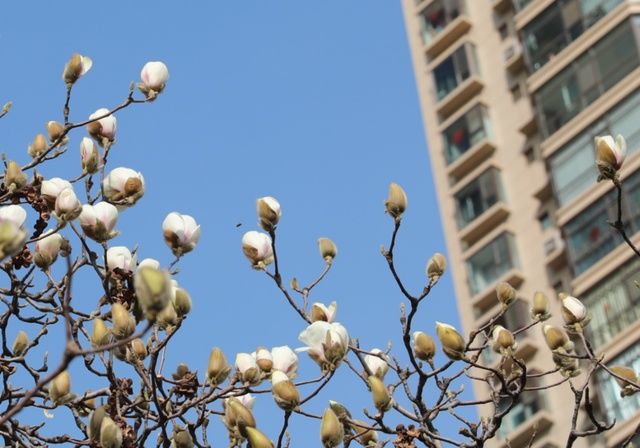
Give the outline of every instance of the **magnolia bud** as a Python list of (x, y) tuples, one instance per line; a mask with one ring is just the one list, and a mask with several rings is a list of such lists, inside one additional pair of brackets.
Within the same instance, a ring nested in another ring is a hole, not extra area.
[(160, 328), (166, 331), (171, 332), (178, 322), (178, 317), (174, 307), (172, 303), (168, 303), (166, 307), (161, 311), (157, 315), (157, 323)]
[(106, 406), (100, 406), (91, 413), (87, 427), (87, 431), (89, 436), (91, 440), (100, 440), (100, 431), (102, 422), (106, 415)]
[(614, 377), (621, 389), (621, 393), (620, 393), (622, 397), (629, 396), (634, 394), (640, 392), (640, 382), (637, 373), (632, 369), (628, 367), (618, 365), (610, 367), (610, 369), (613, 373), (621, 378)]
[(141, 360), (145, 359), (148, 353), (145, 343), (139, 338), (135, 338), (137, 339), (132, 340), (129, 344), (128, 352), (130, 360)]
[(560, 349), (562, 349), (568, 352), (573, 351), (574, 345), (569, 339), (567, 335), (564, 331), (557, 327), (552, 326), (547, 324), (543, 328), (543, 333), (545, 337), (546, 342), (549, 348), (553, 351)]
[(516, 292), (514, 288), (508, 283), (504, 282), (501, 282), (496, 285), (496, 292), (498, 300), (505, 306), (510, 305), (516, 298)]
[(70, 376), (68, 372), (64, 370), (53, 379), (49, 384), (49, 396), (55, 406), (62, 403), (69, 399), (70, 389)]
[(89, 116), (89, 120), (93, 120), (87, 125), (88, 132), (102, 147), (114, 141), (117, 127), (117, 121), (115, 116), (111, 114), (109, 110), (105, 108), (100, 108)]
[(224, 354), (218, 347), (215, 347), (210, 354), (207, 371), (207, 378), (209, 383), (213, 385), (218, 385), (225, 381), (229, 374), (232, 367), (228, 363)]
[(40, 156), (45, 153), (48, 147), (47, 140), (43, 134), (39, 133), (34, 139), (31, 145), (28, 146), (28, 153), (32, 158), (36, 158)]
[(63, 236), (50, 230), (44, 234), (45, 236), (36, 242), (34, 256), (34, 263), (41, 269), (45, 270), (55, 262), (58, 256), (64, 241)]
[(97, 172), (100, 164), (100, 155), (97, 147), (95, 142), (91, 139), (87, 137), (84, 137), (81, 142), (80, 146), (81, 166), (84, 173), (89, 174), (93, 174)]
[(376, 376), (382, 380), (390, 368), (388, 363), (386, 354), (380, 350), (376, 348), (370, 351), (373, 354), (369, 354), (364, 357), (364, 362), (372, 375)]
[(58, 139), (62, 137), (61, 143), (65, 145), (67, 141), (66, 137), (63, 137), (64, 133), (64, 125), (58, 122), (54, 121), (50, 121), (46, 123), (46, 127), (50, 142), (53, 143), (57, 141)]
[(338, 250), (336, 245), (331, 239), (327, 238), (319, 238), (318, 241), (319, 250), (322, 258), (327, 262), (332, 261), (336, 257)]
[(389, 194), (387, 200), (385, 201), (385, 205), (387, 213), (397, 220), (398, 220), (406, 209), (407, 205), (407, 198), (406, 194), (403, 189), (399, 185), (395, 183), (391, 183), (389, 189)]
[(417, 358), (423, 361), (431, 362), (435, 354), (436, 348), (435, 343), (432, 337), (420, 331), (413, 332), (414, 345), (413, 346), (414, 353)]
[(250, 448), (273, 448), (274, 446), (273, 444), (264, 433), (253, 427), (247, 427), (246, 430)]
[(96, 318), (93, 323), (93, 329), (91, 338), (91, 342), (94, 347), (97, 347), (109, 344), (111, 340), (111, 334), (107, 327), (102, 319)]
[(496, 325), (492, 332), (492, 337), (493, 349), (497, 352), (506, 356), (512, 354), (516, 347), (515, 339), (512, 333), (501, 325)]
[(172, 378), (176, 381), (178, 381), (182, 379), (187, 373), (191, 373), (187, 365), (183, 363), (179, 363), (176, 369), (176, 372), (172, 374)]
[(193, 439), (191, 435), (187, 429), (176, 426), (173, 433), (172, 440), (172, 448), (190, 448), (194, 447)]
[(580, 373), (578, 359), (566, 356), (561, 351), (552, 353), (552, 358), (561, 375), (566, 378), (572, 378), (578, 376)]
[(596, 164), (600, 174), (598, 180), (607, 179), (616, 179), (618, 170), (621, 168), (626, 156), (626, 143), (623, 135), (618, 135), (615, 140), (610, 134), (606, 136), (599, 136), (595, 137), (596, 155)]
[(384, 412), (390, 408), (392, 404), (392, 399), (391, 395), (389, 391), (380, 378), (376, 376), (369, 376), (367, 380), (371, 390), (374, 405), (379, 411)]
[(94, 205), (87, 204), (83, 205), (79, 217), (80, 225), (87, 236), (97, 242), (106, 242), (120, 233), (114, 229), (118, 218), (118, 212), (115, 206), (107, 202), (100, 202)]
[(66, 189), (73, 189), (72, 184), (68, 181), (61, 178), (55, 177), (50, 179), (42, 181), (40, 188), (40, 192), (43, 197), (49, 206), (53, 208), (60, 193)]
[(273, 261), (272, 241), (269, 235), (255, 231), (249, 231), (243, 235), (242, 242), (242, 249), (244, 254), (250, 261), (255, 269), (262, 269)]
[(338, 446), (342, 443), (344, 436), (344, 429), (342, 424), (334, 412), (331, 408), (328, 408), (324, 411), (321, 423), (320, 437), (324, 448), (334, 448)]
[(136, 260), (127, 247), (123, 246), (114, 246), (107, 250), (106, 258), (107, 266), (110, 271), (114, 271), (118, 269), (125, 272), (132, 272), (136, 264)]
[(55, 215), (58, 220), (63, 223), (71, 221), (77, 218), (80, 214), (82, 210), (82, 204), (81, 204), (72, 188), (67, 188), (60, 192), (60, 193), (56, 199), (55, 204)]
[(251, 410), (236, 398), (232, 397), (226, 401), (225, 410), (225, 422), (229, 428), (239, 427), (251, 427), (255, 428), (256, 424), (255, 418)]
[(126, 207), (134, 205), (144, 194), (145, 188), (144, 178), (142, 174), (131, 169), (123, 167), (118, 167), (109, 172), (102, 183), (103, 191), (103, 196), (105, 200), (117, 206)]
[(328, 307), (321, 303), (317, 302), (312, 304), (311, 317), (312, 322), (320, 321), (324, 321), (330, 323), (334, 322), (337, 310), (337, 304), (334, 300)]
[(24, 330), (20, 330), (17, 335), (14, 341), (12, 346), (12, 350), (13, 356), (18, 357), (22, 356), (26, 350), (30, 342), (28, 336)]
[(273, 197), (268, 196), (260, 198), (256, 201), (257, 211), (260, 226), (266, 231), (274, 230), (281, 216), (281, 208), (279, 202)]
[(92, 62), (91, 58), (76, 53), (73, 54), (65, 65), (62, 77), (65, 82), (70, 85), (76, 82), (81, 76), (85, 74), (90, 70), (92, 66)]
[(364, 422), (359, 420), (354, 420), (351, 426), (354, 432), (358, 435), (357, 439), (360, 444), (365, 447), (376, 447), (378, 440), (377, 432), (371, 429), (367, 429), (368, 425)]
[(167, 271), (156, 269), (149, 267), (138, 268), (134, 276), (134, 284), (136, 296), (139, 304), (147, 319), (154, 320), (159, 313), (169, 306), (173, 309), (170, 303), (173, 295), (173, 289), (170, 276)]
[(235, 364), (240, 377), (244, 383), (250, 384), (252, 385), (259, 384), (262, 378), (261, 372), (257, 365), (256, 360), (251, 354), (245, 353), (237, 353), (236, 358)]
[(188, 215), (171, 212), (167, 216), (163, 222), (162, 227), (165, 241), (176, 257), (180, 256), (193, 250), (199, 240), (201, 233), (200, 227), (196, 222), (194, 218)]
[(157, 61), (152, 61), (145, 64), (141, 71), (141, 81), (138, 85), (139, 90), (149, 99), (153, 99), (164, 90), (167, 81), (169, 77), (168, 67), (163, 62)]
[(331, 400), (329, 400), (329, 404), (332, 411), (333, 411), (340, 421), (351, 418), (351, 414), (345, 406), (338, 402)]
[(272, 388), (272, 394), (277, 405), (282, 409), (286, 411), (291, 411), (299, 405), (300, 401), (300, 394), (296, 387), (286, 374), (277, 370), (271, 374)]
[(111, 317), (113, 325), (112, 334), (118, 339), (124, 339), (132, 335), (135, 330), (135, 320), (121, 303), (114, 303), (111, 308)]
[(440, 253), (435, 253), (429, 260), (427, 264), (426, 271), (427, 276), (431, 282), (435, 282), (444, 274), (446, 267), (446, 260), (444, 256)]
[(179, 287), (174, 289), (173, 306), (179, 318), (187, 315), (191, 311), (192, 305), (192, 301), (190, 296), (186, 290)]
[(273, 365), (273, 357), (270, 351), (264, 348), (260, 347), (256, 351), (255, 355), (256, 363), (260, 369), (262, 371), (266, 373), (271, 372)]
[(101, 423), (100, 434), (100, 444), (101, 448), (121, 448), (123, 439), (122, 431), (116, 423), (108, 416), (104, 416)]
[(18, 205), (10, 205), (0, 208), (0, 261), (6, 257), (15, 255), (21, 251), (27, 238), (27, 234), (22, 226), (26, 218), (26, 211)]
[(586, 307), (581, 301), (574, 297), (562, 294), (561, 299), (561, 313), (564, 320), (567, 325), (584, 324), (588, 317), (588, 313)]
[(7, 163), (7, 165), (3, 182), (7, 190), (11, 192), (18, 190), (25, 186), (27, 183), (27, 177), (23, 172), (19, 164), (12, 160)]
[(550, 317), (549, 310), (549, 303), (548, 299), (544, 293), (538, 291), (534, 294), (532, 310), (531, 311), (531, 315), (533, 319), (544, 320), (548, 319)]
[(459, 360), (464, 358), (465, 343), (462, 337), (452, 325), (445, 324), (436, 321), (436, 331), (442, 346), (443, 351), (451, 360)]

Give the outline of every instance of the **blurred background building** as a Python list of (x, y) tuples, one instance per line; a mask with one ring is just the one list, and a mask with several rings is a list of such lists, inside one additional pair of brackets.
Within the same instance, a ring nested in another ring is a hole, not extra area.
[[(608, 361), (640, 369), (640, 290), (634, 282), (640, 278), (640, 261), (607, 223), (615, 220), (617, 209), (616, 197), (610, 182), (596, 183), (593, 137), (601, 134), (622, 134), (627, 140), (629, 154), (621, 174), (624, 188), (623, 216), (633, 241), (640, 245), (640, 34), (640, 0), (402, 0), (437, 193), (460, 314), (465, 331), (483, 324), (500, 308), (493, 288), (498, 281), (507, 281), (518, 289), (519, 299), (505, 315), (502, 324), (512, 330), (529, 322), (529, 301), (538, 289), (553, 299), (554, 323), (559, 324), (557, 293), (563, 290), (582, 299), (593, 315), (587, 331), (598, 353), (605, 353)], [(523, 446), (537, 427), (536, 447), (561, 447), (566, 443), (574, 395), (565, 388), (527, 393), (508, 415), (492, 447)], [(640, 394), (621, 400), (617, 384), (609, 377), (596, 375), (594, 388), (601, 413), (618, 422), (615, 430), (595, 441), (580, 440), (577, 444), (616, 447), (632, 433), (640, 420)], [(524, 358), (532, 373), (554, 367), (538, 326), (519, 335), (518, 356)], [(485, 397), (489, 391), (475, 381), (476, 395)], [(498, 358), (486, 352), (484, 361), (497, 364)], [(544, 381), (551, 383), (559, 378), (549, 376)]]

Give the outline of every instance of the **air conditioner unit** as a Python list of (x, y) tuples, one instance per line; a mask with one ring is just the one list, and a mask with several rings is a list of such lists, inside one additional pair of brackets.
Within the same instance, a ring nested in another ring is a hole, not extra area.
[(544, 241), (544, 249), (545, 257), (556, 251), (561, 250), (564, 246), (564, 242), (561, 237), (559, 233), (557, 233), (552, 236), (548, 238)]

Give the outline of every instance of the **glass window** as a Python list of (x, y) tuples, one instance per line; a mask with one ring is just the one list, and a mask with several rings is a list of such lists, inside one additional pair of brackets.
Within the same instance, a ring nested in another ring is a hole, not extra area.
[[(539, 69), (584, 32), (588, 28), (618, 5), (623, 0), (560, 0), (553, 3), (542, 13), (523, 29), (523, 39), (530, 72), (534, 72)], [(518, 1), (515, 9), (519, 9)]]
[(461, 229), (474, 220), (498, 201), (503, 199), (502, 189), (500, 183), (498, 170), (494, 168), (490, 168), (484, 172), (461, 190), (455, 195), (455, 199), (457, 207), (457, 217), (458, 227)]
[(428, 46), (445, 27), (463, 12), (463, 2), (458, 0), (436, 0), (427, 7), (424, 11), (420, 13), (420, 19), (422, 26), (422, 32), (424, 45)]
[(516, 256), (514, 240), (512, 235), (508, 233), (503, 233), (477, 252), (466, 262), (468, 275), (469, 286), (472, 296), (484, 290), (490, 286), (504, 274), (518, 265)]
[[(601, 400), (602, 409), (607, 416), (609, 421), (615, 420), (620, 423), (634, 415), (640, 408), (640, 394), (637, 394), (623, 398), (620, 397), (620, 388), (615, 379), (601, 368), (596, 374), (596, 380), (597, 386), (594, 390), (598, 390)], [(631, 368), (636, 371), (640, 371), (640, 344), (635, 343), (625, 352), (608, 363), (608, 365), (623, 365)]]
[(484, 106), (478, 105), (471, 109), (447, 128), (443, 134), (445, 146), (445, 156), (448, 164), (452, 163), (477, 143), (490, 136), (490, 130), (487, 111)]
[(640, 90), (636, 92), (605, 114), (596, 122), (588, 126), (586, 130), (560, 149), (550, 158), (549, 163), (554, 190), (558, 203), (562, 206), (568, 203), (595, 183), (597, 178), (597, 171), (594, 160), (595, 156), (594, 137), (600, 135), (623, 135), (627, 141), (627, 149), (629, 154), (640, 149)]
[(627, 21), (610, 33), (601, 41), (581, 56), (572, 64), (543, 86), (539, 90), (535, 96), (543, 135), (547, 137), (559, 129), (571, 119), (632, 71), (640, 65), (640, 59), (637, 43), (631, 25), (631, 21)]
[(592, 318), (586, 329), (589, 339), (594, 347), (602, 346), (625, 328), (640, 318), (640, 289), (634, 284), (635, 280), (640, 280), (638, 273), (640, 269), (640, 262), (635, 256), (631, 262), (625, 264), (618, 270), (582, 296), (583, 303), (589, 308)]
[(471, 75), (472, 71), (471, 67), (475, 69), (477, 66), (475, 63), (475, 50), (471, 44), (465, 43), (456, 50), (438, 66), (433, 71), (436, 87), (436, 91), (438, 100), (442, 100), (446, 96)]

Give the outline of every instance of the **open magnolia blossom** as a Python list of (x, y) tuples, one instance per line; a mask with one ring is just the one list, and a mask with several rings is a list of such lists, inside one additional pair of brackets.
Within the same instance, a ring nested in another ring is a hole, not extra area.
[(327, 306), (319, 302), (312, 303), (311, 318), (311, 322), (321, 321), (325, 321), (331, 323), (335, 321), (337, 310), (337, 304), (335, 300), (328, 306)]
[(281, 207), (278, 201), (274, 198), (270, 196), (258, 198), (256, 202), (257, 212), (259, 218), (259, 222), (262, 228), (267, 231), (273, 230), (278, 223), (281, 216)]
[(57, 219), (63, 223), (71, 221), (77, 218), (80, 214), (82, 210), (82, 205), (74, 192), (73, 188), (66, 188), (60, 192), (56, 199), (54, 209), (54, 213)]
[(562, 304), (561, 309), (561, 313), (565, 322), (567, 325), (584, 324), (588, 317), (588, 312), (586, 306), (578, 299), (572, 296), (562, 294), (561, 299)]
[(295, 352), (289, 346), (280, 346), (278, 347), (273, 347), (271, 351), (272, 366), (272, 370), (276, 371), (280, 371), (286, 374), (289, 378), (293, 379), (297, 375), (298, 363), (298, 358)]
[(323, 371), (330, 371), (335, 369), (346, 355), (349, 347), (349, 337), (346, 328), (339, 323), (330, 323), (322, 321), (317, 321), (309, 325), (305, 330), (301, 332), (298, 339), (307, 345), (306, 347), (295, 349), (299, 352), (308, 352), (309, 356), (320, 366)]
[(600, 173), (599, 180), (606, 179), (616, 179), (618, 170), (621, 168), (626, 156), (626, 143), (623, 135), (618, 135), (615, 139), (610, 135), (600, 136), (595, 137), (596, 155), (596, 164)]
[(376, 376), (383, 380), (389, 369), (389, 366), (386, 355), (382, 350), (375, 348), (371, 350), (372, 354), (368, 354), (364, 357), (364, 361), (371, 374)]
[(175, 212), (170, 212), (163, 222), (162, 227), (165, 241), (175, 256), (180, 256), (193, 250), (200, 239), (201, 231), (200, 227), (192, 216)]
[(162, 61), (152, 61), (146, 63), (143, 67), (140, 74), (141, 79), (141, 83), (139, 84), (139, 88), (147, 97), (151, 97), (158, 93), (162, 92), (169, 78), (169, 72), (167, 67)]
[(83, 205), (79, 218), (80, 223), (83, 230), (88, 237), (98, 242), (105, 242), (119, 234), (114, 228), (118, 219), (118, 209), (113, 205), (106, 202), (100, 202), (94, 205), (87, 204)]
[(257, 364), (256, 358), (252, 354), (246, 353), (238, 353), (236, 356), (235, 365), (238, 373), (244, 383), (254, 385), (259, 384), (262, 378), (261, 372)]
[(106, 257), (108, 269), (112, 271), (119, 269), (126, 272), (133, 272), (136, 264), (136, 260), (127, 247), (123, 246), (115, 246), (108, 249)]
[(68, 84), (72, 84), (76, 82), (79, 78), (85, 74), (91, 69), (92, 65), (92, 60), (90, 57), (81, 55), (77, 53), (72, 55), (68, 62), (66, 64), (63, 72), (62, 79)]
[(88, 137), (84, 137), (81, 142), (80, 147), (81, 165), (83, 173), (92, 174), (96, 173), (100, 165), (100, 155), (95, 141)]
[(100, 145), (104, 146), (114, 141), (117, 127), (117, 121), (115, 116), (111, 114), (108, 108), (100, 108), (89, 116), (89, 120), (94, 120), (87, 125), (88, 132)]
[(118, 167), (109, 172), (103, 181), (103, 194), (105, 200), (117, 206), (125, 207), (133, 205), (143, 196), (145, 189), (144, 178), (141, 173), (125, 167)]
[(63, 237), (58, 233), (53, 233), (53, 230), (49, 230), (42, 235), (47, 235), (35, 242), (34, 258), (34, 262), (39, 268), (46, 269), (55, 262), (57, 258), (63, 243)]
[(40, 190), (42, 195), (52, 207), (55, 203), (57, 198), (62, 191), (66, 189), (73, 189), (72, 184), (68, 181), (59, 177), (55, 177), (48, 180), (44, 180), (42, 181)]
[(5, 222), (9, 222), (14, 224), (15, 226), (20, 227), (24, 224), (27, 214), (23, 207), (19, 205), (12, 204), (4, 207), (0, 207), (0, 223)]
[(244, 254), (251, 262), (254, 267), (259, 269), (264, 267), (273, 261), (272, 239), (267, 234), (255, 231), (249, 231), (244, 234), (242, 240), (242, 249)]

